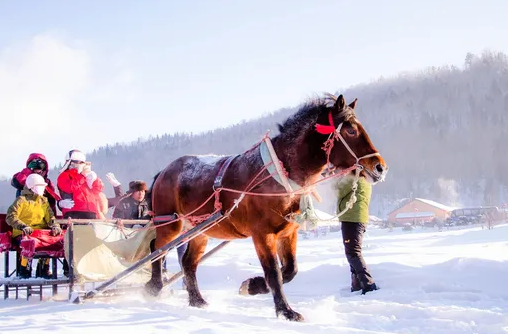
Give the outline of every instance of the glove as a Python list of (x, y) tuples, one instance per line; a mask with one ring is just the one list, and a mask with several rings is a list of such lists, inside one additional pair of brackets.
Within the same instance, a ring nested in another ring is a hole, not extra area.
[(92, 172), (91, 168), (91, 164), (87, 163), (86, 163), (83, 168), (81, 172), (82, 175), (87, 176)]
[(56, 236), (60, 235), (62, 232), (62, 228), (61, 230), (60, 226), (56, 225), (56, 226), (51, 227), (51, 235)]
[(92, 189), (93, 184), (97, 178), (97, 174), (95, 172), (91, 171), (86, 177), (87, 184), (90, 189)]
[(118, 181), (113, 173), (110, 172), (106, 174), (106, 178), (110, 184), (112, 184), (113, 187), (117, 187), (121, 185), (122, 184)]
[(61, 208), (68, 209), (69, 209), (73, 208), (74, 204), (74, 201), (71, 199), (70, 199), (59, 200), (58, 204)]
[(27, 236), (32, 234), (33, 233), (33, 229), (29, 226), (26, 226), (22, 228), (22, 233), (23, 231), (24, 235), (28, 235)]

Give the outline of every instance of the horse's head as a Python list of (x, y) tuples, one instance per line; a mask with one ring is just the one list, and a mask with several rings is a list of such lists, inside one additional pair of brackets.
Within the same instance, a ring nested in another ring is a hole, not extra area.
[(345, 169), (357, 164), (362, 167), (361, 175), (372, 183), (383, 181), (387, 173), (388, 168), (384, 160), (372, 143), (365, 129), (357, 118), (354, 110), (356, 105), (357, 99), (347, 105), (343, 96), (336, 97), (329, 94), (329, 98), (333, 102), (321, 110), (315, 130), (321, 134), (328, 135), (328, 139), (325, 143), (329, 149), (327, 153), (329, 162), (335, 167), (339, 169)]

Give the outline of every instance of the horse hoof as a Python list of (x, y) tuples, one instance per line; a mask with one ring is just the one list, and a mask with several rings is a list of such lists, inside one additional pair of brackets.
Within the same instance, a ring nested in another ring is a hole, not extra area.
[(193, 307), (202, 308), (204, 308), (208, 306), (208, 303), (203, 299), (197, 299), (189, 301), (189, 305)]
[(249, 278), (242, 283), (238, 293), (241, 295), (251, 295), (266, 294), (270, 292), (265, 280), (264, 277), (262, 277), (258, 276), (258, 277)]
[(302, 322), (305, 320), (303, 316), (297, 312), (290, 309), (286, 310), (283, 310), (277, 311), (277, 317), (279, 317), (281, 313), (284, 317), (286, 318), (284, 319), (291, 321)]
[(150, 281), (146, 283), (145, 286), (144, 290), (145, 294), (151, 297), (157, 297), (160, 293), (162, 289), (162, 283), (152, 282), (154, 281)]
[(249, 284), (250, 280), (245, 280), (241, 285), (239, 289), (239, 294), (242, 295), (249, 295)]

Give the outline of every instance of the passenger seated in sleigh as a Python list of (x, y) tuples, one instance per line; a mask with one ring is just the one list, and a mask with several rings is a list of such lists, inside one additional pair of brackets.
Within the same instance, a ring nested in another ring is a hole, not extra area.
[(116, 178), (113, 173), (106, 174), (106, 178), (112, 185), (116, 196), (112, 198), (107, 198), (104, 193), (104, 185), (102, 181), (92, 169), (92, 163), (86, 160), (85, 154), (75, 149), (68, 152), (64, 165), (57, 179), (57, 186), (63, 200), (59, 202), (59, 207), (62, 212), (63, 218), (86, 219), (106, 219), (106, 215), (109, 208), (117, 205), (119, 200), (125, 196), (122, 191), (121, 184)]
[(50, 206), (54, 213), (56, 213), (56, 204), (61, 198), (55, 193), (55, 189), (53, 184), (48, 175), (49, 171), (49, 165), (45, 155), (38, 153), (31, 153), (27, 159), (26, 163), (26, 167), (20, 171), (14, 174), (11, 181), (11, 185), (16, 189), (16, 193), (15, 197), (19, 197), (25, 185), (26, 179), (30, 174), (38, 174), (42, 176), (47, 184), (46, 189), (44, 195), (48, 200)]
[[(122, 220), (122, 219), (129, 220), (150, 220), (152, 217), (146, 195), (148, 188), (145, 182), (140, 180), (135, 180), (130, 182), (129, 183), (129, 189), (125, 197), (124, 197), (118, 202), (112, 215), (112, 218)], [(178, 260), (181, 268), (182, 259), (187, 247), (187, 244), (183, 244), (177, 248)], [(167, 272), (167, 264), (166, 259), (164, 256), (163, 265), (163, 272)], [(134, 227), (134, 224), (127, 224), (128, 227)], [(152, 240), (151, 247), (153, 250), (154, 245)], [(185, 286), (185, 278), (183, 281), (183, 286)]]
[[(55, 220), (55, 215), (49, 204), (48, 200), (44, 195), (47, 184), (42, 176), (34, 173), (29, 175), (26, 179), (24, 187), (21, 194), (7, 210), (6, 223), (13, 228), (12, 237), (12, 243), (19, 247), (23, 238), (28, 238), (33, 234), (35, 230), (50, 229), (50, 236), (55, 237), (62, 235), (62, 230), (59, 224)], [(18, 274), (19, 278), (30, 278), (32, 273), (31, 258), (24, 256), (22, 251), (21, 261)], [(36, 277), (51, 278), (52, 276), (49, 269), (49, 258), (40, 258), (37, 266)]]
[(101, 194), (104, 189), (104, 185), (102, 181), (92, 169), (90, 162), (87, 162), (85, 154), (78, 150), (71, 150), (68, 155), (65, 163), (57, 179), (57, 186), (61, 196), (65, 200), (59, 201), (59, 206), (62, 212), (63, 218), (86, 219), (104, 219), (103, 212), (103, 196)]

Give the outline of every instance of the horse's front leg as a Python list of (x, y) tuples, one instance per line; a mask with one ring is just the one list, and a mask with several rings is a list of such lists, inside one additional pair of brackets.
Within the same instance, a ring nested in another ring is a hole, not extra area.
[[(155, 240), (151, 242), (150, 246), (152, 254), (156, 250), (162, 247), (170, 242), (176, 238), (180, 232), (182, 228), (182, 223), (179, 221), (163, 226), (157, 228), (156, 232), (156, 236)], [(159, 295), (163, 287), (162, 270), (162, 266), (163, 258), (161, 258), (152, 262), (151, 266), (152, 272), (151, 278), (145, 285), (145, 292), (150, 295), (155, 297)]]
[(282, 278), (284, 284), (291, 282), (294, 278), (298, 272), (298, 268), (296, 258), (296, 254), (298, 234), (298, 225), (294, 224), (288, 231), (281, 235), (279, 237), (277, 241), (277, 251), (282, 267)]
[(207, 306), (207, 303), (202, 296), (199, 290), (196, 275), (198, 265), (206, 249), (208, 238), (206, 235), (202, 234), (190, 240), (182, 259), (182, 266), (185, 276), (187, 289), (189, 297), (189, 305), (192, 306), (201, 308)]
[[(282, 279), (284, 284), (291, 282), (298, 272), (296, 257), (297, 239), (298, 225), (295, 224), (290, 226), (287, 230), (279, 234), (277, 238), (277, 253), (282, 266), (281, 270), (282, 274)], [(265, 294), (270, 292), (269, 288), (264, 277), (258, 276), (245, 280), (242, 284), (239, 291), (241, 295), (250, 295)]]
[(298, 321), (303, 321), (304, 319), (302, 315), (292, 310), (287, 301), (283, 289), (283, 279), (281, 271), (277, 262), (277, 239), (275, 234), (269, 234), (265, 235), (253, 235), (253, 239), (256, 251), (264, 271), (265, 275), (265, 281), (267, 285), (272, 292), (277, 318), (281, 313), (287, 320)]

